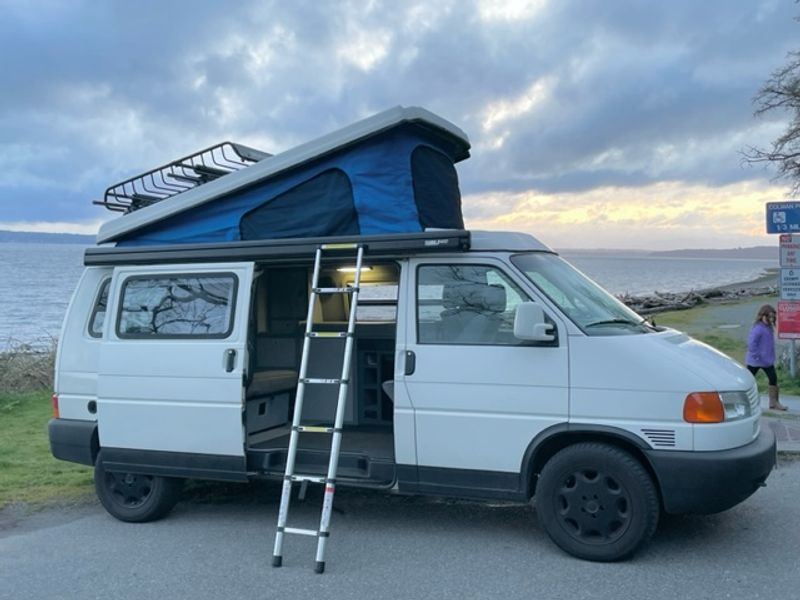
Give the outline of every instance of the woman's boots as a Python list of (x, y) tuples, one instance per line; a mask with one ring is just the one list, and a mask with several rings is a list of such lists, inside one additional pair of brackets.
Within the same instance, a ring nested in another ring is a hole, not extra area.
[(781, 404), (779, 400), (779, 387), (776, 385), (768, 385), (769, 408), (772, 410), (785, 411), (789, 409), (786, 406)]

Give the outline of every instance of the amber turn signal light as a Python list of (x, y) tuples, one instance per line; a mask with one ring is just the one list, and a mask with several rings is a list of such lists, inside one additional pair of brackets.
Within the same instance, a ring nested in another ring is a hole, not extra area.
[(58, 394), (54, 393), (51, 398), (53, 415), (54, 418), (59, 418), (59, 411)]
[(684, 402), (683, 415), (685, 421), (691, 423), (719, 423), (724, 421), (724, 408), (720, 397), (717, 392), (694, 392), (687, 395)]

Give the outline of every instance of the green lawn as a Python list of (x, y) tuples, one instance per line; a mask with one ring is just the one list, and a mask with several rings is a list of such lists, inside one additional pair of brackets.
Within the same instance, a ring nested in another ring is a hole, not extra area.
[(47, 432), (47, 422), (51, 415), (50, 397), (46, 391), (20, 394), (0, 394), (0, 508), (12, 503), (21, 502), (32, 504), (40, 504), (55, 500), (70, 501), (93, 493), (92, 468), (54, 459), (50, 453)]

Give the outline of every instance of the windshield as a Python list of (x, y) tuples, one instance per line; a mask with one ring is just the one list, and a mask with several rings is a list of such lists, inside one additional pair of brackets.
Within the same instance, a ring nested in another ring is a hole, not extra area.
[(648, 333), (656, 330), (641, 317), (588, 278), (556, 254), (540, 253), (519, 254), (511, 257), (512, 263), (588, 335), (599, 336)]

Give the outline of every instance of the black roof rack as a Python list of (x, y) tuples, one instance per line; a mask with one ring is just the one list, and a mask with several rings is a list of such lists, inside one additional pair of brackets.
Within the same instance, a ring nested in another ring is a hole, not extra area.
[(161, 201), (258, 162), (273, 155), (242, 145), (226, 141), (113, 185), (106, 190), (104, 198), (93, 202), (115, 212), (128, 213)]

